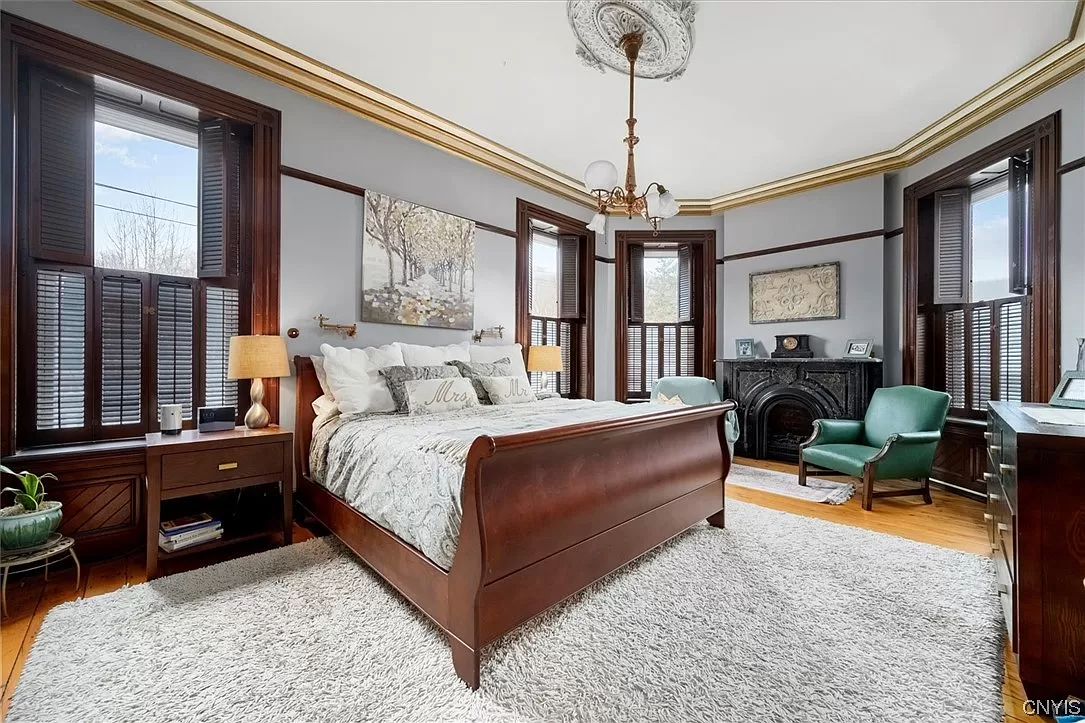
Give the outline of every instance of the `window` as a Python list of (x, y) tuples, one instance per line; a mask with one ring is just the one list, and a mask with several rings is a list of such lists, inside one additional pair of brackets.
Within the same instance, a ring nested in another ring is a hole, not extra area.
[[(1028, 384), (1028, 332), (1031, 315), (1029, 256), (1030, 166), (1028, 153), (998, 162), (969, 177), (969, 185), (940, 191), (920, 200), (920, 253), (931, 253), (932, 282), (927, 303), (921, 303), (917, 320), (917, 381), (948, 392), (955, 415), (974, 417), (984, 416), (989, 400), (1021, 401)], [(921, 280), (920, 299), (925, 293)]]
[[(518, 266), (517, 303), (518, 312), (517, 339), (523, 346), (556, 345), (561, 347), (562, 371), (548, 375), (550, 388), (565, 397), (590, 398), (594, 395), (592, 333), (591, 323), (594, 276), (593, 241), (583, 222), (556, 214), (518, 199), (517, 260)], [(547, 380), (543, 373), (528, 372), (532, 387), (540, 392)]]
[(30, 312), (18, 314), (22, 364), (35, 371), (20, 388), (19, 445), (28, 445), (134, 437), (156, 428), (160, 404), (179, 403), (190, 424), (197, 405), (236, 405), (238, 384), (225, 378), (228, 337), (240, 333), (240, 256), (241, 198), (248, 190), (241, 173), (241, 158), (250, 142), (245, 132), (223, 119), (200, 119), (199, 110), (102, 77), (91, 81), (47, 67), (25, 65), (21, 70), (18, 126), (22, 145), (27, 149), (27, 172), (18, 175), (20, 196), (29, 199), (25, 212), (30, 244), (19, 260), (23, 268), (22, 302)]

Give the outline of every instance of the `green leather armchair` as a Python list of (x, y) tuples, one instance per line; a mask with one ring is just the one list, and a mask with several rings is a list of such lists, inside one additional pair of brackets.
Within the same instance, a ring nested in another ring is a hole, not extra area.
[[(921, 494), (928, 505), (931, 501), (929, 479), (935, 453), (947, 415), (950, 399), (948, 394), (916, 386), (904, 386), (876, 389), (863, 420), (818, 419), (814, 423), (814, 434), (800, 446), (799, 484), (805, 486), (808, 469), (816, 474), (834, 473), (861, 478), (863, 485), (862, 505), (865, 510), (871, 510), (873, 497), (880, 497)], [(873, 492), (874, 481), (889, 479), (913, 479), (921, 481), (921, 487)]]

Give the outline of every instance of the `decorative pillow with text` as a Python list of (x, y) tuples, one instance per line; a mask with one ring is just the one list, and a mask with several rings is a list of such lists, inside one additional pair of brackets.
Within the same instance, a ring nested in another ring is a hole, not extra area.
[(454, 360), (445, 363), (457, 368), (462, 376), (470, 379), (481, 404), (492, 404), (481, 382), (482, 377), (495, 376), (508, 376), (512, 374), (512, 370), (509, 357), (503, 357), (491, 363), (479, 362), (465, 362)]
[(380, 374), (386, 379), (391, 397), (394, 403), (395, 411), (402, 414), (409, 413), (405, 384), (409, 381), (416, 380), (451, 378), (462, 378), (458, 370), (452, 366), (440, 365), (442, 366), (393, 366), (381, 369)]
[(490, 377), (482, 377), (481, 381), (492, 403), (496, 405), (503, 405), (538, 401), (534, 392), (521, 376), (492, 376)]
[(412, 380), (404, 382), (409, 412), (410, 415), (432, 414), (457, 410), (479, 406), (477, 395), (469, 379), (461, 377)]

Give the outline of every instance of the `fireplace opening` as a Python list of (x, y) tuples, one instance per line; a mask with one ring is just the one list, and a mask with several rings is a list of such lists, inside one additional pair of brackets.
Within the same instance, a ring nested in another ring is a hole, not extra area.
[(766, 458), (790, 461), (798, 461), (800, 444), (808, 439), (813, 431), (814, 412), (804, 404), (791, 399), (782, 399), (773, 404), (764, 414), (764, 430), (765, 454)]

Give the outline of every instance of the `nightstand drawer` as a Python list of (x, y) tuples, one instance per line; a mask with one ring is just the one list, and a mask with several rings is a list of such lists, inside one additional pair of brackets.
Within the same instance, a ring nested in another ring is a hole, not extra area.
[(283, 448), (280, 443), (242, 446), (206, 451), (176, 453), (163, 455), (161, 475), (163, 490), (283, 472)]

